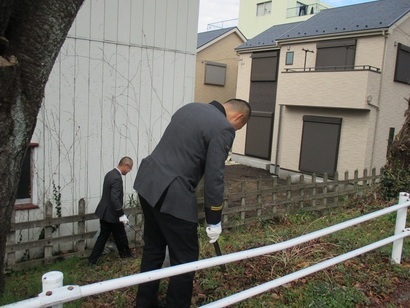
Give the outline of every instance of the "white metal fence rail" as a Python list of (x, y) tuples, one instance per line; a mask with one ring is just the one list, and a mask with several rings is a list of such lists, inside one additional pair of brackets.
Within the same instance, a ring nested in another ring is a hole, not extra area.
[(344, 254), (282, 277), (203, 306), (201, 307), (224, 307), (246, 299), (331, 266), (393, 242), (391, 261), (400, 264), (404, 237), (410, 236), (410, 228), (406, 228), (407, 209), (410, 205), (410, 193), (400, 193), (398, 204), (391, 206), (387, 208), (352, 219), (287, 241), (262, 247), (216, 257), (162, 269), (128, 276), (82, 286), (72, 285), (48, 289), (43, 286), (43, 292), (38, 297), (11, 304), (3, 307), (17, 307), (22, 308), (49, 307), (79, 299), (84, 297), (131, 286), (184, 273), (242, 260), (283, 250), (318, 238), (350, 227), (358, 224), (393, 212), (397, 212), (395, 231), (394, 235), (374, 243)]

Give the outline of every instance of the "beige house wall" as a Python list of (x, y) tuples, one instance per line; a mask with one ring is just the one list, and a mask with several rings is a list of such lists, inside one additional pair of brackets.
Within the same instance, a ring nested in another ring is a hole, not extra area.
[[(410, 47), (410, 39), (406, 33), (410, 33), (410, 19), (402, 23), (387, 36), (382, 35), (367, 37), (361, 37), (357, 39), (355, 66), (368, 65), (381, 69), (381, 74), (372, 71), (284, 73), (285, 69), (303, 68), (304, 56), (303, 48), (312, 50), (316, 53), (316, 43), (307, 43), (282, 46), (278, 83), (277, 104), (292, 105), (296, 107), (283, 107), (282, 124), (279, 130), (279, 109), (276, 113), (271, 165), (279, 164), (281, 168), (298, 172), (303, 119), (303, 115), (313, 115), (343, 118), (337, 169), (339, 172), (359, 170), (366, 168), (380, 168), (385, 164), (388, 138), (390, 127), (394, 127), (397, 134), (403, 123), (403, 115), (408, 103), (402, 98), (410, 96), (410, 86), (393, 81), (397, 50), (394, 42), (400, 42)], [(295, 51), (294, 64), (290, 66), (285, 64), (285, 56), (287, 51)], [(315, 57), (310, 52), (307, 56), (306, 67), (314, 67)], [(279, 158), (275, 156), (278, 145), (279, 147)], [(334, 110), (320, 107), (339, 108)], [(311, 106), (317, 108), (309, 108), (303, 106)], [(345, 92), (346, 87), (350, 92)]]
[[(239, 59), (234, 49), (244, 42), (242, 40), (236, 33), (231, 33), (231, 34), (218, 41), (206, 48), (198, 52), (196, 60), (195, 87), (195, 101), (200, 102), (208, 102), (215, 100), (223, 102), (236, 96), (236, 91), (238, 71), (238, 63)], [(205, 84), (205, 71), (206, 61), (226, 64), (226, 80), (224, 86), (213, 85)]]
[(280, 138), (280, 157), (278, 162), (282, 169), (297, 171), (299, 170), (299, 160), (303, 128), (303, 116), (308, 115), (318, 115), (326, 117), (330, 117), (343, 118), (341, 126), (340, 144), (339, 151), (337, 169), (340, 173), (347, 171), (352, 172), (357, 169), (362, 170), (365, 163), (365, 154), (368, 143), (369, 111), (357, 111), (353, 113), (349, 110), (331, 109), (328, 108), (314, 109), (306, 107), (285, 107), (283, 113), (283, 119)]
[(376, 137), (373, 154), (373, 164), (376, 166), (383, 166), (385, 163), (385, 156), (387, 147), (389, 131), (390, 127), (394, 127), (396, 135), (402, 127), (404, 119), (404, 111), (408, 108), (408, 104), (404, 98), (410, 98), (410, 85), (405, 84), (394, 81), (394, 76), (398, 42), (410, 47), (410, 14), (407, 14), (406, 18), (403, 18), (401, 23), (391, 29), (390, 34), (386, 37), (385, 60), (383, 68), (383, 72), (380, 91), (380, 110), (377, 124)]

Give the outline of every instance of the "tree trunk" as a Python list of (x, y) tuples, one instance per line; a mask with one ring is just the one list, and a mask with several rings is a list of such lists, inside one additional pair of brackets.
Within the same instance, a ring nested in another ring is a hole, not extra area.
[(1, 0), (0, 5), (0, 167), (0, 293), (4, 292), (5, 285), (4, 274), (4, 265), (6, 241), (10, 226), (12, 213), (23, 159), (35, 127), (38, 113), (43, 99), (45, 86), (57, 56), (69, 30), (84, 0), (67, 0), (63, 1), (41, 0)]

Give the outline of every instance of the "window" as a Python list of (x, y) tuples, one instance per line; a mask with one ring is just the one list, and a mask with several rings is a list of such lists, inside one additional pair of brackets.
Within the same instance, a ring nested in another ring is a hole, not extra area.
[(333, 176), (336, 170), (338, 157), (340, 136), (342, 119), (338, 118), (315, 116), (309, 116), (307, 115), (303, 117), (303, 127), (300, 158), (299, 166), (299, 170), (310, 173), (322, 174), (326, 173), (330, 176)]
[(294, 56), (294, 52), (293, 51), (291, 52), (287, 52), (286, 55), (285, 65), (292, 65), (293, 63)]
[(227, 65), (222, 63), (208, 62), (208, 60), (205, 64), (205, 84), (216, 85), (224, 86), (225, 85), (226, 73), (226, 69)]
[(262, 16), (267, 15), (271, 13), (271, 8), (272, 2), (270, 1), (266, 2), (260, 3), (257, 4), (257, 16)]
[(276, 81), (277, 75), (277, 70), (278, 54), (275, 50), (274, 52), (264, 52), (256, 53), (252, 54), (251, 81)]
[(21, 172), (20, 179), (16, 196), (16, 200), (15, 204), (17, 209), (23, 205), (32, 205), (33, 176), (33, 156), (34, 148), (38, 146), (38, 144), (33, 144), (33, 143), (29, 145), (24, 158)]
[(355, 58), (356, 40), (345, 39), (343, 40), (333, 40), (321, 42), (317, 43), (316, 66), (316, 70), (330, 70), (353, 69), (354, 65)]
[(410, 84), (410, 47), (399, 43), (397, 48), (396, 65), (395, 70), (394, 81), (401, 82), (401, 83)]

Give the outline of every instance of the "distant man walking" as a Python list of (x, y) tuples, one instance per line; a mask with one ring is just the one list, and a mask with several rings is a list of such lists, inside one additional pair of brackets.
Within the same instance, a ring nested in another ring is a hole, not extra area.
[(123, 208), (123, 181), (122, 176), (125, 175), (132, 170), (133, 164), (133, 160), (129, 157), (123, 157), (120, 161), (117, 167), (107, 173), (104, 179), (102, 195), (101, 199), (96, 209), (95, 213), (100, 219), (100, 233), (94, 246), (91, 254), (88, 259), (89, 261), (89, 265), (94, 265), (102, 254), (106, 243), (110, 235), (112, 234), (121, 259), (132, 256), (124, 226), (128, 221), (128, 219), (124, 213)]

